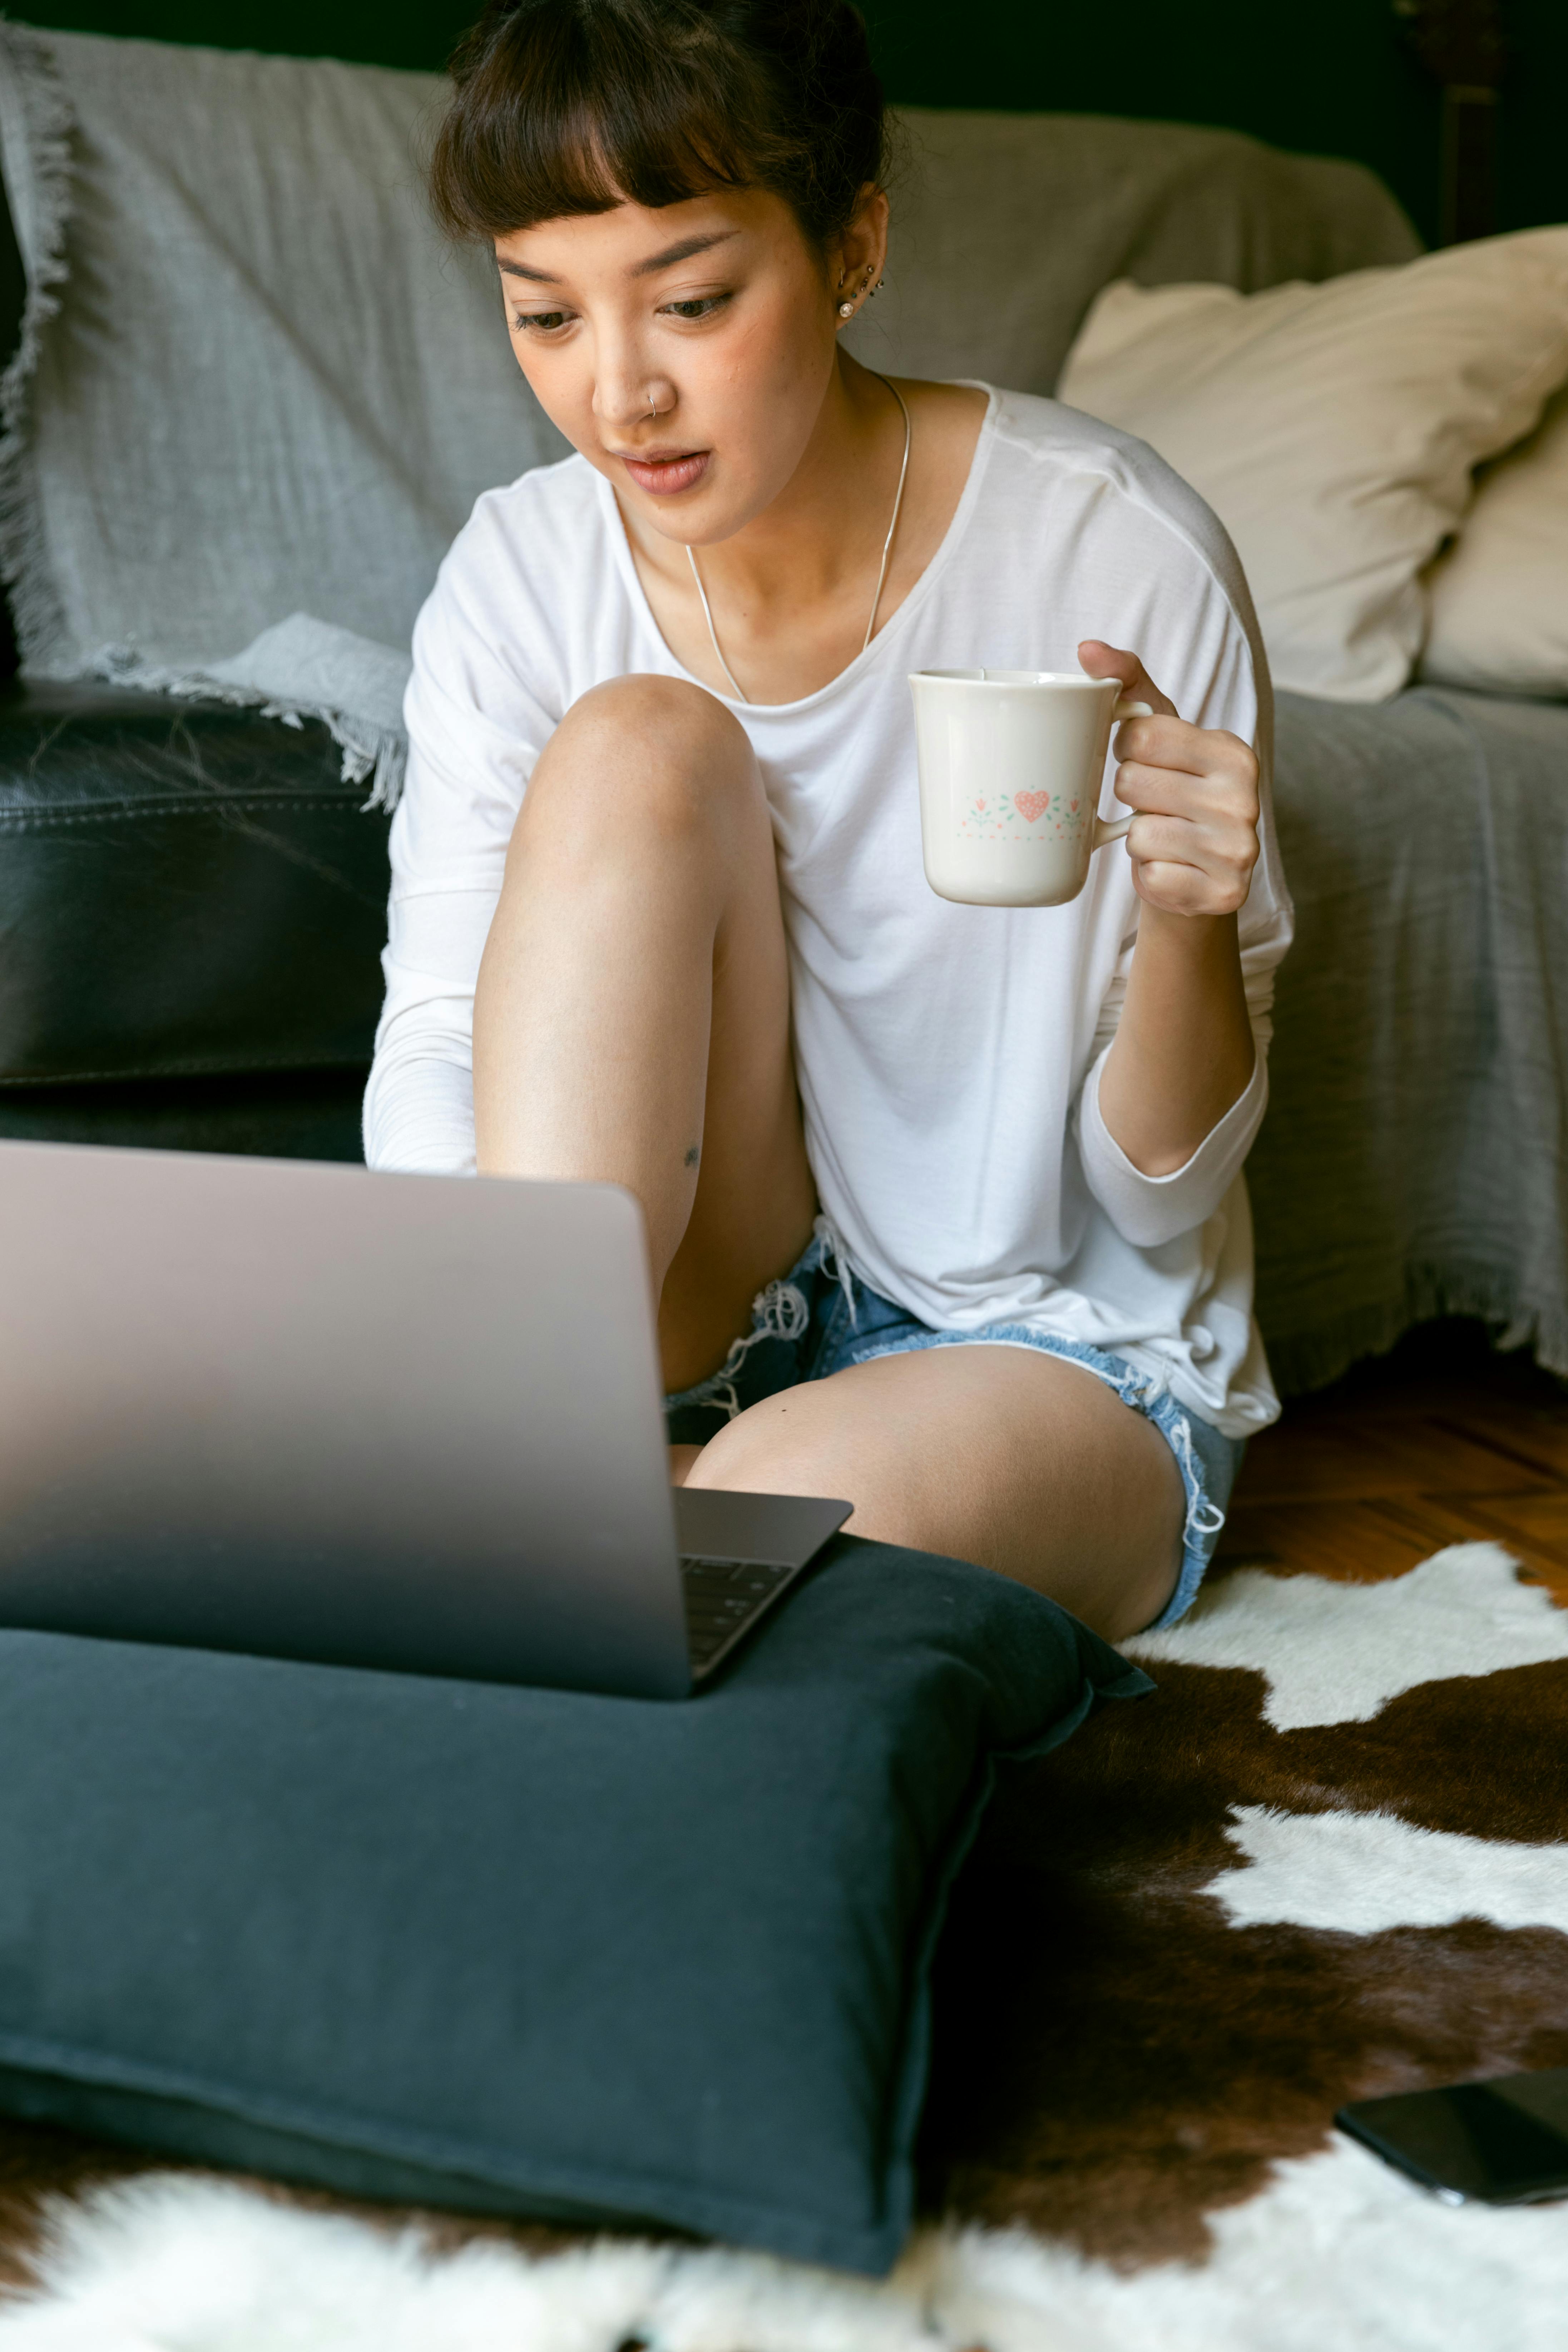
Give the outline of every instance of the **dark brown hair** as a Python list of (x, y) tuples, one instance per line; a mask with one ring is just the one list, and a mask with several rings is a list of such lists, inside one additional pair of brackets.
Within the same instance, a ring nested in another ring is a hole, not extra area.
[(866, 184), (882, 184), (889, 164), (884, 105), (861, 16), (848, 0), (493, 0), (450, 61), (456, 94), (436, 140), (429, 178), (437, 216), (448, 234), (462, 239), (502, 236), (548, 218), (606, 211), (625, 199), (656, 209), (718, 188), (764, 187), (789, 203), (808, 239), (819, 247), (848, 225)]

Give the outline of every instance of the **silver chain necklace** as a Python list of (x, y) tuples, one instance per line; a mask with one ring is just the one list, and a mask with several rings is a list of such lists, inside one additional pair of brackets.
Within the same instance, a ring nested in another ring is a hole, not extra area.
[[(860, 652), (863, 656), (870, 643), (886, 580), (891, 551), (899, 521), (905, 488), (912, 435), (910, 414), (901, 394), (889, 380), (878, 374), (898, 402), (904, 419), (905, 432), (903, 454), (890, 522), (882, 551), (879, 572)], [(735, 700), (750, 702), (724, 658), (693, 548), (689, 543), (687, 551), (693, 577), (705, 616), (714, 656), (731, 688)]]

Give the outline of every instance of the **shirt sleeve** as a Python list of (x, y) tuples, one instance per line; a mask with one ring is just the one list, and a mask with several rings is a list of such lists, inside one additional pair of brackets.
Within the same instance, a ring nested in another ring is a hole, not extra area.
[(409, 747), (405, 789), (392, 825), (388, 944), (383, 957), (386, 991), (363, 1110), (364, 1156), (372, 1168), (471, 1175), (476, 1166), (472, 1078), (473, 1004), (479, 964), (502, 885), (508, 846), (532, 767), (561, 717), (564, 700), (552, 639), (505, 559), (505, 543), (481, 503), (449, 556), (415, 629), (413, 673), (405, 706)]
[(1130, 1160), (1107, 1129), (1100, 1108), (1099, 1083), (1110, 1045), (1100, 1055), (1081, 1091), (1079, 1123), (1079, 1154), (1092, 1192), (1125, 1239), (1140, 1247), (1156, 1247), (1204, 1224), (1215, 1213), (1240, 1171), (1260, 1125), (1268, 1100), (1266, 1049), (1259, 1044), (1251, 1077), (1241, 1094), (1182, 1168), (1158, 1178), (1145, 1173)]
[(1281, 866), (1274, 819), (1272, 789), (1273, 707), (1266, 657), (1240, 564), (1216, 523), (1212, 525), (1213, 547), (1195, 548), (1173, 535), (1158, 600), (1151, 614), (1153, 641), (1141, 657), (1183, 718), (1205, 728), (1231, 730), (1254, 748), (1259, 761), (1259, 856), (1237, 924), (1244, 986), (1255, 1048), (1255, 1066), (1247, 1086), (1183, 1167), (1164, 1176), (1152, 1177), (1134, 1166), (1110, 1135), (1100, 1108), (1100, 1080), (1119, 1024), (1136, 945), (1136, 921), (1122, 941), (1111, 982), (1100, 1008), (1074, 1119), (1079, 1158), (1089, 1190), (1125, 1240), (1141, 1248), (1155, 1248), (1205, 1224), (1215, 1214), (1239, 1172), (1267, 1110), (1275, 973), (1292, 936), (1293, 913)]

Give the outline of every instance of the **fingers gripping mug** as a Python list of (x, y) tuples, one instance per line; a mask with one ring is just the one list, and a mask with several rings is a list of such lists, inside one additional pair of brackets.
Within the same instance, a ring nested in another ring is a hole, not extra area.
[(1083, 889), (1094, 849), (1125, 836), (1133, 819), (1107, 824), (1096, 813), (1111, 726), (1121, 719), (1152, 715), (1150, 705), (1123, 699), (1119, 680), (1005, 668), (921, 672), (910, 677), (915, 708), (924, 867), (931, 889), (950, 901), (993, 906), (1046, 907), (1064, 904)]

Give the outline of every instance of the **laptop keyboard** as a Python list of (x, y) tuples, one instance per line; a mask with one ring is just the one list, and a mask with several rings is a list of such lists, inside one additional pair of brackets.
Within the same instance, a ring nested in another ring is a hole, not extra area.
[(685, 1556), (680, 1559), (691, 1664), (698, 1672), (714, 1660), (795, 1573), (789, 1567), (747, 1561)]

